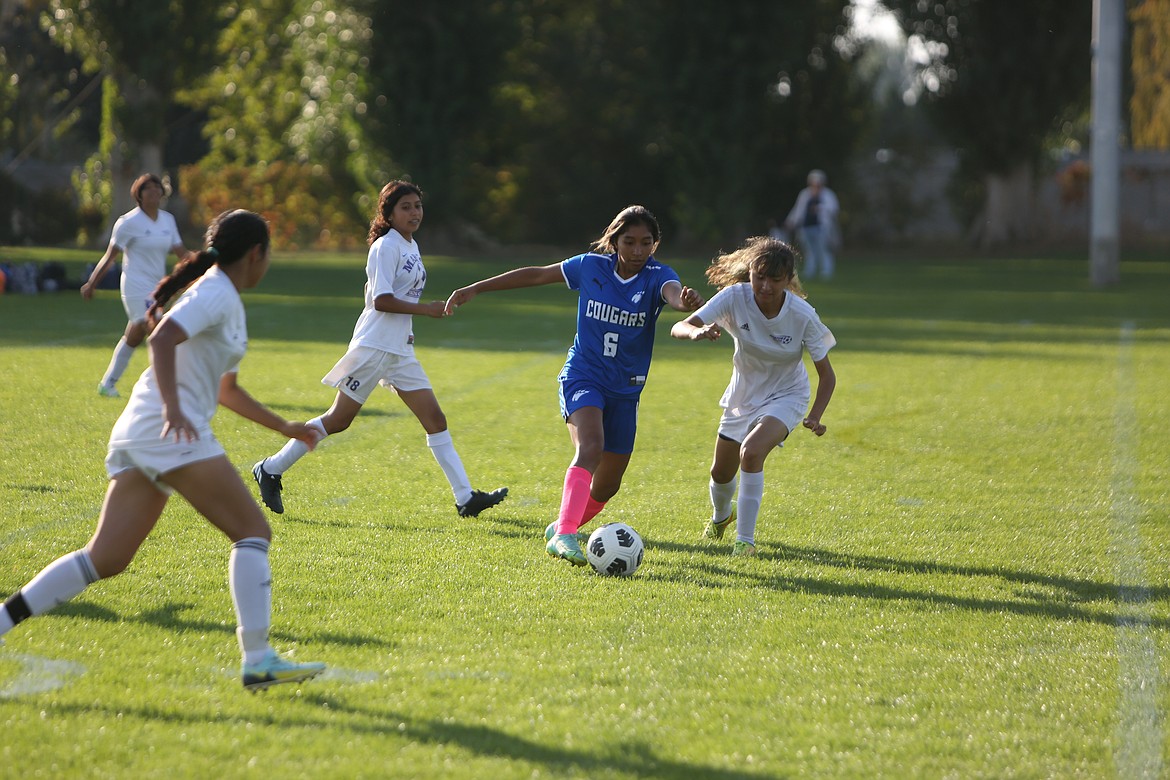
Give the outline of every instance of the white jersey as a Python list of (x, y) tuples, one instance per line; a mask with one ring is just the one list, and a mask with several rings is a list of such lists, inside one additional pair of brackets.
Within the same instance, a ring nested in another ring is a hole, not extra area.
[(412, 314), (381, 312), (374, 309), (374, 301), (379, 295), (390, 294), (400, 300), (415, 303), (420, 301), (426, 281), (426, 275), (417, 243), (412, 239), (408, 241), (392, 228), (388, 233), (376, 239), (370, 247), (366, 266), (367, 282), (365, 286), (364, 309), (357, 321), (349, 347), (364, 346), (399, 355), (413, 355)]
[[(238, 291), (225, 273), (215, 264), (184, 293), (159, 323), (174, 320), (189, 337), (176, 347), (176, 373), (180, 408), (202, 438), (212, 436), (210, 422), (217, 408), (220, 381), (223, 374), (236, 372), (248, 346), (245, 311)], [(152, 365), (145, 370), (135, 385), (126, 407), (113, 428), (109, 447), (146, 446), (156, 445), (166, 442), (160, 438), (164, 422), (162, 398)]]
[(769, 400), (784, 397), (802, 397), (806, 404), (810, 394), (809, 378), (802, 359), (802, 349), (807, 349), (814, 362), (823, 359), (836, 343), (834, 336), (821, 322), (814, 308), (804, 300), (788, 291), (779, 313), (771, 319), (766, 318), (755, 302), (750, 282), (725, 287), (694, 313), (704, 324), (717, 323), (735, 340), (731, 380), (720, 402), (721, 407), (734, 414), (737, 408), (751, 409)]
[(121, 282), (121, 291), (128, 308), (135, 312), (144, 311), (144, 302), (150, 299), (158, 283), (166, 274), (166, 258), (171, 249), (182, 244), (175, 218), (168, 212), (160, 209), (154, 221), (138, 207), (121, 216), (115, 223), (110, 243), (124, 253)]

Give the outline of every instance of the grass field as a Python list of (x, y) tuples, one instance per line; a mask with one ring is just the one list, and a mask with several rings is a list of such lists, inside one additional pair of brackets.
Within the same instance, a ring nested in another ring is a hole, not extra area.
[[(839, 379), (822, 440), (801, 429), (770, 459), (755, 561), (697, 539), (708, 510), (707, 471), (732, 345), (672, 343), (667, 332), (678, 314), (663, 314), (655, 363), (642, 403), (638, 446), (622, 491), (601, 516), (634, 525), (648, 544), (644, 567), (631, 579), (606, 579), (544, 556), (542, 530), (555, 514), (571, 446), (557, 412), (555, 378), (574, 328), (574, 294), (552, 287), (483, 296), (448, 320), (415, 320), (416, 343), (476, 487), (510, 486), (510, 499), (475, 522), (461, 521), (418, 425), (395, 398), (379, 390), (350, 431), (329, 440), (285, 477), (286, 514), (273, 518), (274, 645), (297, 658), (329, 663), (325, 678), (252, 696), (240, 688), (225, 539), (176, 498), (128, 572), (13, 630), (0, 652), (0, 777), (760, 778), (765, 777), (1158, 777), (1169, 773), (1170, 619), (1170, 262), (1127, 258), (1120, 287), (1092, 291), (1084, 257), (908, 258), (846, 255), (837, 281), (809, 286), (810, 299), (840, 341), (831, 356)], [(74, 293), (0, 299), (0, 599), (91, 535), (106, 483), (102, 462), (109, 430), (123, 403), (94, 393), (125, 319), (114, 292), (87, 303)], [(264, 285), (247, 295), (251, 342), (240, 383), (284, 415), (306, 420), (327, 408), (332, 393), (317, 381), (342, 353), (361, 305), (363, 255), (279, 255)], [(215, 428), (241, 473), (282, 444), (276, 435), (221, 411)], [(427, 258), (432, 297), (516, 263), (515, 258)], [(691, 285), (701, 286), (704, 260), (663, 255)], [(84, 256), (61, 253), (76, 278)]]

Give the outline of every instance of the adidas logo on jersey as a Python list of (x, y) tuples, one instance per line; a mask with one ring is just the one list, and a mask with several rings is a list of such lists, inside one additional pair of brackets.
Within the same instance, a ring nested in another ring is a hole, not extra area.
[(748, 331), (750, 332), (750, 327), (748, 323), (744, 323), (740, 326), (741, 330)]

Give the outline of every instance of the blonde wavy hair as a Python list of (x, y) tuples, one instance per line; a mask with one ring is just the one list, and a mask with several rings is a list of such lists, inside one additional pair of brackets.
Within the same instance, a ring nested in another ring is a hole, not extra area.
[(717, 256), (705, 272), (711, 285), (721, 289), (732, 285), (749, 281), (751, 271), (755, 270), (758, 275), (774, 278), (788, 278), (786, 289), (803, 299), (808, 297), (803, 289), (796, 270), (799, 257), (797, 251), (788, 243), (767, 236), (757, 236), (746, 239), (737, 250)]

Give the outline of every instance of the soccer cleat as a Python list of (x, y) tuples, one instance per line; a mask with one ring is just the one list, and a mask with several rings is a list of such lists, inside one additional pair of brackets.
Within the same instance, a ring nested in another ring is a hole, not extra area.
[(270, 510), (277, 514), (282, 514), (284, 510), (282, 499), (282, 476), (267, 473), (263, 468), (263, 460), (254, 465), (252, 472), (259, 488), (262, 501)]
[[(548, 525), (545, 530), (545, 540), (548, 541), (556, 534), (557, 521), (554, 521)], [(584, 534), (579, 528), (577, 532), (579, 540)]]
[(470, 498), (463, 504), (456, 507), (460, 517), (476, 517), (483, 511), (499, 504), (505, 499), (508, 493), (508, 487), (503, 487), (489, 493), (477, 490), (473, 490)]
[(757, 550), (755, 545), (751, 543), (737, 540), (734, 545), (732, 552), (732, 557), (757, 557)]
[(561, 558), (576, 566), (584, 566), (587, 562), (586, 556), (580, 547), (576, 534), (554, 534), (546, 545), (546, 553), (553, 557)]
[(115, 386), (102, 383), (100, 383), (97, 390), (99, 396), (110, 398), (121, 398), (120, 394)]
[(244, 688), (251, 691), (263, 690), (274, 685), (304, 681), (320, 674), (326, 669), (325, 664), (320, 662), (296, 663), (282, 658), (271, 648), (261, 661), (255, 664), (243, 664), (242, 669), (242, 680)]
[(710, 540), (718, 540), (722, 539), (727, 528), (735, 524), (736, 518), (736, 509), (733, 505), (730, 515), (723, 521), (716, 523), (713, 519), (708, 521), (702, 533), (702, 538)]

